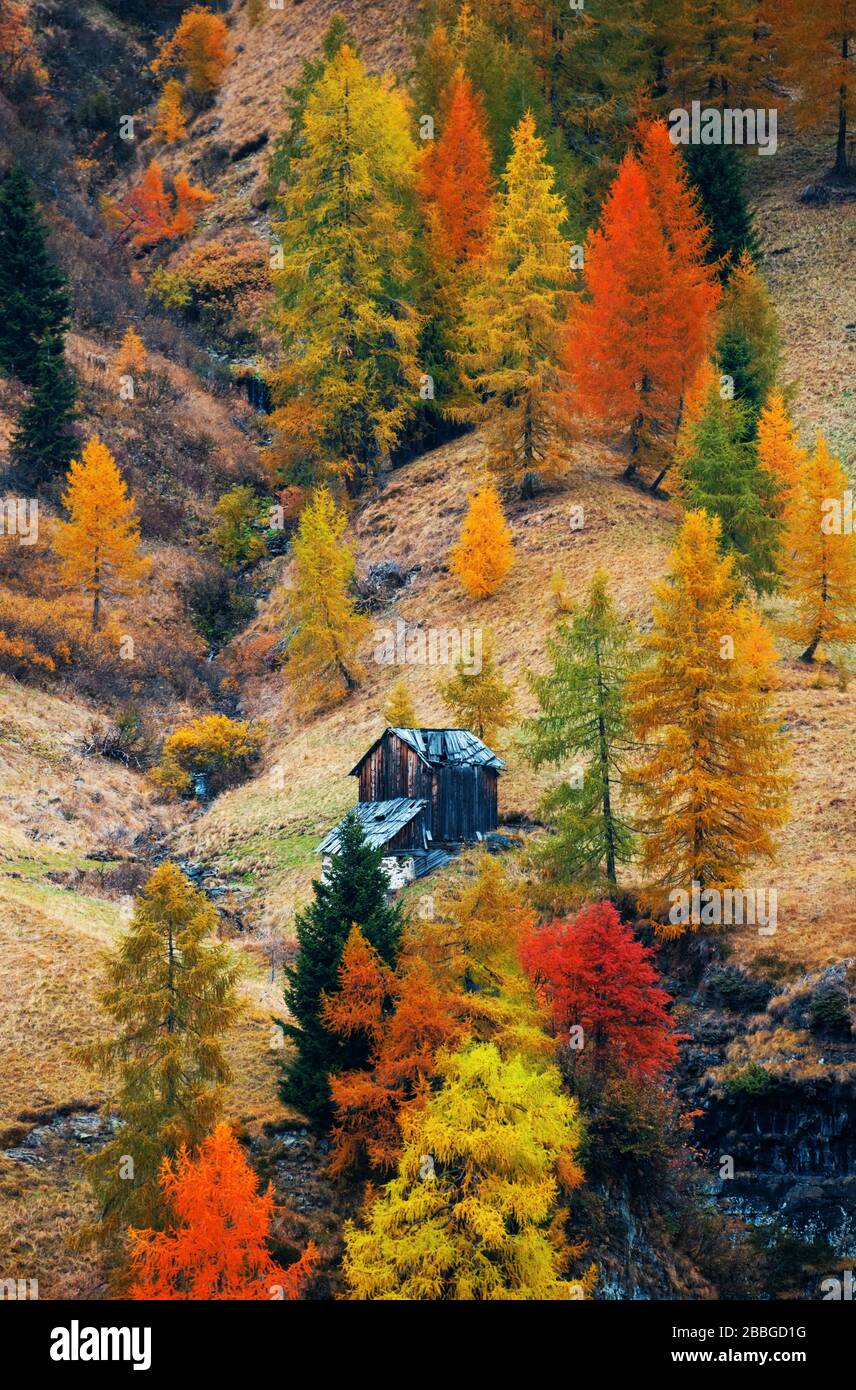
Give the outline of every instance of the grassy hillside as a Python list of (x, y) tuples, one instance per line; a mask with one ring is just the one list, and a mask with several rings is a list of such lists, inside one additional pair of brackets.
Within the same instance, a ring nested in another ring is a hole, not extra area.
[[(38, 1260), (43, 1297), (103, 1295), (105, 1276), (97, 1256), (72, 1254), (66, 1242), (88, 1208), (73, 1125), (110, 1099), (69, 1050), (96, 1035), (102, 1023), (97, 1001), (104, 954), (126, 925), (140, 880), (165, 853), (209, 868), (221, 893), (222, 932), (245, 967), (243, 1016), (227, 1045), (234, 1072), (225, 1109), (255, 1139), (281, 1123), (301, 1124), (277, 1096), (282, 984), (279, 960), (294, 943), (293, 917), (318, 871), (317, 842), (357, 798), (349, 770), (383, 727), (382, 708), (396, 679), (404, 675), (423, 725), (448, 722), (437, 687), (443, 667), (378, 665), (374, 637), (364, 646), (361, 686), (338, 707), (308, 715), (299, 708), (276, 659), (282, 632), (278, 591), (291, 575), (288, 553), (267, 559), (246, 579), (257, 610), (213, 661), (187, 601), (187, 584), (211, 571), (210, 528), (216, 499), (236, 482), (260, 482), (267, 423), (252, 412), (225, 367), (258, 358), (275, 345), (260, 305), (255, 339), (228, 342), (144, 299), (134, 259), (109, 246), (91, 200), (49, 202), (46, 214), (79, 303), (68, 353), (79, 373), (83, 432), (98, 429), (109, 442), (139, 502), (145, 550), (154, 563), (146, 589), (115, 614), (140, 645), (139, 667), (100, 697), (71, 671), (44, 689), (0, 676), (0, 984), (0, 1270)], [(620, 454), (587, 436), (566, 447), (561, 475), (526, 502), (510, 498), (506, 510), (515, 545), (515, 566), (500, 591), (482, 603), (467, 600), (446, 564), (483, 462), (483, 441), (475, 431), (394, 469), (351, 507), (348, 534), (362, 583), (378, 565), (397, 565), (407, 582), (371, 611), (372, 625), (490, 630), (506, 677), (515, 681), (518, 721), (535, 709), (526, 674), (545, 668), (544, 638), (556, 614), (549, 584), (558, 570), (575, 598), (602, 567), (621, 612), (644, 632), (651, 620), (651, 586), (663, 572), (680, 518), (679, 504), (625, 484)], [(101, 189), (118, 196), (156, 153), (169, 173), (184, 167), (217, 194), (200, 222), (199, 243), (225, 237), (268, 239), (267, 160), (285, 121), (283, 90), (317, 46), (334, 10), (345, 11), (373, 71), (408, 66), (410, 7), (362, 0), (289, 0), (252, 26), (245, 0), (229, 10), (234, 59), (209, 108), (196, 115), (179, 150), (163, 152), (144, 132), (132, 151), (115, 153)], [(779, 837), (779, 861), (759, 877), (778, 891), (778, 933), (772, 942), (748, 925), (729, 934), (735, 963), (775, 954), (788, 977), (856, 956), (855, 673), (826, 664), (809, 671), (784, 641), (776, 710), (790, 737), (794, 778), (792, 818)], [(785, 380), (794, 388), (795, 416), (805, 444), (822, 428), (853, 475), (856, 438), (854, 398), (856, 201), (809, 207), (798, 196), (827, 167), (827, 153), (785, 122), (777, 158), (748, 161), (749, 188), (783, 341)], [(205, 804), (168, 802), (144, 773), (85, 750), (123, 706), (139, 701), (156, 740), (191, 716), (222, 708), (268, 724), (262, 760), (249, 781)], [(94, 49), (116, 50), (135, 73), (134, 101), (152, 117), (152, 89), (141, 76), (154, 34), (96, 3), (80, 6)], [(539, 802), (550, 775), (531, 771), (520, 755), (515, 724), (500, 750), (509, 764), (500, 784), (500, 819), (526, 836), (538, 833)], [(127, 322), (140, 326), (162, 388), (129, 411), (117, 397), (113, 357)], [(41, 543), (31, 554), (0, 554), (0, 581), (18, 600), (59, 595), (55, 568)], [(65, 177), (79, 149), (45, 142), (42, 189)], [(4, 156), (28, 148), (32, 139), (9, 109), (0, 124)], [(0, 387), (0, 442), (7, 442), (18, 399), (14, 386)], [(459, 863), (414, 890), (440, 893), (462, 871)], [(57, 4), (49, 30), (57, 53), (69, 22)], [(81, 80), (71, 59), (58, 93), (63, 100)], [(774, 622), (788, 606), (779, 597), (764, 606)], [(162, 680), (157, 665), (166, 652), (176, 659)], [(584, 529), (571, 529), (571, 512), (582, 507)], [(55, 495), (44, 502), (48, 521), (59, 513)], [(269, 948), (283, 942), (272, 971)]]

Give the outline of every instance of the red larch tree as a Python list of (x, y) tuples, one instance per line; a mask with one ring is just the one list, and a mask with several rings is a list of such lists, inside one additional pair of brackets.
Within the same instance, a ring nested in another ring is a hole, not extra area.
[(654, 951), (640, 943), (609, 901), (587, 904), (575, 917), (553, 921), (531, 931), (521, 944), (521, 956), (525, 969), (542, 993), (558, 1034), (577, 1026), (582, 1028), (581, 1057), (592, 1057), (595, 1066), (613, 1062), (647, 1080), (666, 1072), (678, 1060), (677, 1035), (672, 1031), (668, 1008), (672, 1000), (660, 984), (660, 978), (653, 962)]

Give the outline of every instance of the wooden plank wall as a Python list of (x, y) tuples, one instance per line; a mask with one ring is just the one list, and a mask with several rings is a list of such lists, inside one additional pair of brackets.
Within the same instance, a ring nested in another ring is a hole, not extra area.
[[(359, 801), (381, 801), (404, 797), (428, 800), (431, 805), (430, 828), (434, 841), (458, 841), (475, 839), (476, 835), (496, 829), (498, 810), (498, 774), (492, 769), (464, 764), (448, 764), (432, 769), (426, 766), (415, 752), (396, 735), (390, 734), (366, 758), (359, 772)], [(417, 841), (408, 839), (405, 847), (412, 847)], [(419, 833), (411, 826), (408, 833)]]

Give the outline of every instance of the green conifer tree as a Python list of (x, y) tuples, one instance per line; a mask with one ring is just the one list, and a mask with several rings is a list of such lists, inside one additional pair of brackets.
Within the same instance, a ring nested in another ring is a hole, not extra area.
[(282, 1098), (305, 1114), (312, 1123), (323, 1128), (331, 1120), (330, 1073), (352, 1069), (365, 1065), (364, 1042), (360, 1037), (348, 1039), (328, 1030), (320, 1020), (324, 994), (334, 993), (339, 987), (339, 970), (346, 941), (354, 924), (387, 964), (395, 965), (402, 925), (400, 904), (388, 904), (388, 878), (381, 864), (382, 851), (368, 845), (359, 819), (352, 811), (340, 827), (340, 851), (332, 857), (325, 877), (313, 883), (313, 901), (296, 915), (297, 957), (294, 966), (288, 967), (285, 997), (292, 1021), (283, 1023), (284, 1032), (294, 1040), (296, 1051), (285, 1066), (281, 1088)]
[(722, 144), (696, 144), (685, 147), (684, 154), (691, 179), (700, 196), (703, 214), (710, 228), (709, 262), (720, 264), (721, 278), (725, 279), (732, 268), (739, 263), (745, 250), (754, 260), (758, 252), (757, 238), (745, 191), (745, 166), (744, 157), (739, 147)]
[(36, 380), (39, 346), (48, 334), (62, 335), (69, 321), (69, 304), (64, 281), (48, 250), (46, 227), (33, 195), (32, 184), (19, 165), (8, 170), (0, 184), (0, 303), (4, 307), (0, 316), (0, 367), (31, 385)]
[(704, 411), (691, 433), (681, 479), (681, 491), (688, 510), (703, 510), (721, 521), (721, 546), (724, 551), (733, 555), (739, 572), (758, 592), (770, 592), (776, 585), (778, 548), (781, 525), (777, 498), (778, 486), (772, 472), (759, 467), (755, 448), (746, 441), (746, 408), (741, 402), (722, 398), (718, 383), (710, 387)]
[(617, 613), (607, 590), (608, 576), (600, 570), (593, 577), (585, 605), (569, 623), (561, 623), (546, 644), (552, 667), (546, 674), (530, 674), (530, 683), (542, 711), (523, 725), (523, 745), (532, 766), (566, 766), (570, 760), (578, 760), (576, 776), (562, 778), (542, 803), (555, 832), (538, 852), (549, 879), (560, 889), (572, 889), (605, 879), (613, 889), (617, 886), (617, 866), (631, 859), (634, 842), (629, 824), (619, 806), (628, 738), (624, 688), (635, 661), (630, 630)]
[(591, 222), (626, 150), (641, 94), (652, 80), (651, 24), (647, 16), (645, 0), (587, 0), (584, 6), (569, 5), (567, 0), (543, 0), (535, 6), (529, 33), (552, 118), (564, 134), (566, 143), (583, 174), (582, 212), (586, 223)]
[(57, 335), (49, 334), (39, 343), (29, 400), (19, 412), (10, 445), (10, 450), (15, 472), (22, 486), (32, 488), (63, 478), (77, 445), (74, 424), (77, 417), (75, 380), (65, 361), (63, 339)]
[(731, 272), (722, 298), (716, 354), (720, 372), (732, 377), (735, 397), (747, 407), (743, 419), (744, 439), (755, 438), (758, 416), (777, 380), (780, 354), (780, 339), (776, 313), (766, 285), (748, 253), (744, 251)]

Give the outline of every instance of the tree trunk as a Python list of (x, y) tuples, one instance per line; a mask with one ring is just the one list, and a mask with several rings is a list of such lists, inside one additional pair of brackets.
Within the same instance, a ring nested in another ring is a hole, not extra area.
[[(833, 173), (838, 177), (845, 178), (848, 172), (846, 147), (847, 121), (846, 113), (847, 105), (847, 89), (846, 82), (842, 82), (839, 91), (838, 125), (837, 132), (836, 155)], [(845, 71), (849, 55), (848, 44), (848, 37), (845, 33), (842, 37), (841, 51), (842, 66)]]
[(94, 576), (94, 596), (92, 614), (92, 631), (94, 632), (98, 630), (100, 619), (101, 596), (100, 573), (100, 566), (96, 564)]
[(609, 761), (604, 718), (603, 714), (604, 696), (602, 680), (599, 643), (595, 642), (595, 660), (597, 665), (599, 758), (603, 790), (602, 805), (605, 827), (607, 879), (613, 887), (617, 888), (615, 845), (615, 829), (612, 816), (609, 780)]

